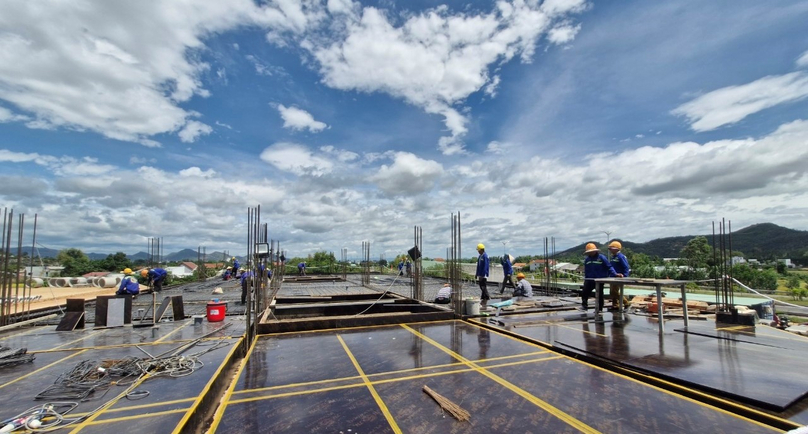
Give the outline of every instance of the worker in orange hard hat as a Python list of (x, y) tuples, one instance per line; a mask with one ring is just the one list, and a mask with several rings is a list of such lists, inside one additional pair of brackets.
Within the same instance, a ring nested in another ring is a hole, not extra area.
[(486, 306), (490, 296), (487, 290), (487, 279), (489, 275), (489, 269), (490, 265), (488, 256), (485, 250), (485, 245), (481, 243), (477, 245), (478, 257), (475, 277), (477, 278), (481, 291), (481, 302), (482, 306)]
[(162, 268), (152, 268), (148, 269), (143, 269), (141, 272), (141, 276), (147, 278), (149, 285), (153, 287), (154, 292), (158, 292), (162, 291), (163, 285), (167, 276), (167, 271)]
[(588, 302), (593, 290), (597, 290), (599, 305), (599, 309), (603, 309), (603, 284), (596, 284), (594, 279), (610, 277), (616, 277), (616, 273), (609, 260), (605, 255), (601, 253), (595, 243), (590, 242), (585, 245), (585, 252), (586, 256), (584, 260), (584, 282), (582, 290), (582, 306), (585, 310), (588, 309)]
[[(613, 240), (608, 247), (610, 254), (610, 262), (618, 277), (629, 277), (630, 273), (630, 267), (626, 256), (621, 251), (622, 245), (618, 240)], [(612, 304), (612, 310), (617, 309), (619, 303), (619, 299), (623, 284), (610, 283), (610, 289), (609, 294)]]
[(533, 297), (532, 287), (530, 283), (526, 279), (524, 273), (521, 272), (516, 275), (517, 281), (514, 291), (514, 297)]

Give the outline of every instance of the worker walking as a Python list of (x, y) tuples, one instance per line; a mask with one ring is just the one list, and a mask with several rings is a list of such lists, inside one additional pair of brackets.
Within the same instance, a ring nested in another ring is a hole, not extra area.
[[(621, 252), (622, 246), (619, 241), (614, 240), (609, 244), (608, 249), (611, 255), (610, 258), (610, 262), (618, 277), (629, 277), (630, 273), (630, 267), (626, 256)], [(619, 298), (623, 288), (623, 284), (610, 283), (610, 289), (609, 294), (612, 305), (612, 309), (616, 309), (619, 305)]]
[(487, 253), (486, 254), (484, 244), (481, 243), (477, 245), (477, 250), (479, 255), (477, 261), (477, 265), (475, 277), (477, 278), (481, 291), (481, 305), (485, 307), (490, 296), (487, 290), (487, 279), (489, 275), (489, 259)]
[(597, 290), (597, 294), (599, 302), (599, 306), (598, 310), (602, 309), (604, 304), (603, 295), (603, 284), (597, 284), (593, 279), (611, 277), (616, 277), (616, 273), (609, 260), (605, 255), (600, 252), (597, 246), (593, 243), (589, 243), (585, 245), (584, 274), (585, 278), (582, 291), (582, 306), (584, 310), (588, 309), (588, 302), (593, 290)]
[(508, 254), (506, 252), (500, 261), (503, 268), (503, 272), (504, 276), (500, 288), (500, 294), (503, 294), (506, 287), (506, 283), (510, 282), (511, 287), (517, 287), (514, 283), (512, 278), (513, 270), (511, 256)]
[(525, 279), (525, 275), (521, 272), (517, 274), (517, 283), (513, 292), (514, 297), (533, 297), (532, 287), (530, 283)]
[(151, 268), (149, 269), (143, 269), (141, 272), (141, 276), (147, 278), (149, 283), (153, 288), (154, 292), (161, 292), (164, 283), (167, 276), (167, 270), (160, 268)]
[(116, 295), (135, 295), (139, 294), (139, 284), (136, 277), (134, 272), (130, 268), (126, 268), (122, 273), (126, 275), (122, 280), (118, 289), (116, 292)]

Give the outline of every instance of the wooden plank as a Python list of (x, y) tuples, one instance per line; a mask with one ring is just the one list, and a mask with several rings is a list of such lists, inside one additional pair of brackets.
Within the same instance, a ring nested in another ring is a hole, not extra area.
[(168, 296), (163, 299), (163, 300), (154, 317), (154, 323), (155, 323), (159, 322), (170, 304), (171, 304), (171, 298), (172, 297)]

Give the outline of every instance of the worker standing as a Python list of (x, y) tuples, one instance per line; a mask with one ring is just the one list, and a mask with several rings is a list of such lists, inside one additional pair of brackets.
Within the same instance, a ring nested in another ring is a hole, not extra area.
[(120, 284), (119, 289), (116, 291), (116, 295), (137, 295), (139, 292), (139, 284), (135, 276), (135, 274), (130, 268), (126, 268), (123, 272), (125, 275)]
[(412, 277), (412, 263), (408, 258), (405, 265), (405, 266), (407, 277)]
[[(622, 246), (619, 241), (614, 240), (609, 244), (608, 249), (611, 255), (610, 258), (610, 262), (618, 277), (629, 277), (630, 273), (630, 267), (626, 256), (621, 252)], [(610, 283), (610, 297), (612, 305), (612, 309), (616, 309), (619, 304), (620, 293), (622, 292), (623, 284)]]
[(249, 289), (252, 285), (252, 278), (253, 272), (248, 270), (242, 273), (241, 278), (241, 285), (242, 289), (241, 298), (241, 303), (242, 305), (246, 304), (246, 300)]
[(530, 283), (525, 279), (525, 275), (521, 272), (517, 274), (517, 283), (514, 290), (514, 297), (533, 297), (532, 287)]
[(403, 276), (404, 272), (403, 270), (404, 266), (404, 261), (405, 260), (401, 259), (398, 265), (398, 268), (399, 276)]
[(475, 277), (477, 278), (481, 291), (481, 305), (485, 307), (490, 296), (487, 290), (487, 279), (489, 275), (489, 259), (487, 253), (486, 254), (484, 244), (481, 243), (477, 245), (477, 250), (479, 255), (477, 261), (477, 265)]
[(603, 285), (595, 283), (594, 279), (612, 277), (616, 277), (616, 273), (609, 260), (605, 255), (600, 252), (597, 246), (593, 243), (589, 243), (585, 245), (584, 274), (584, 282), (582, 292), (582, 306), (584, 310), (588, 309), (588, 302), (593, 290), (597, 290), (599, 305), (599, 309), (603, 309)]
[(143, 269), (141, 272), (141, 276), (145, 277), (153, 288), (154, 292), (161, 292), (164, 283), (167, 276), (167, 270), (160, 268), (152, 268), (148, 269)]
[(231, 257), (232, 263), (232, 270), (231, 274), (233, 278), (237, 277), (240, 264), (236, 257)]
[(505, 253), (500, 261), (503, 268), (503, 272), (504, 276), (500, 288), (500, 294), (503, 294), (507, 283), (509, 281), (512, 287), (517, 288), (512, 279), (513, 269), (510, 254)]

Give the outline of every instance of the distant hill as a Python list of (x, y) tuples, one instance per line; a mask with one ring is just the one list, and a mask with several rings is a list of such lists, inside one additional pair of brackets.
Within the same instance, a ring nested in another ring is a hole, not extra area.
[(197, 250), (187, 249), (183, 249), (183, 250), (165, 255), (165, 261), (197, 261), (198, 257), (198, 253)]
[[(764, 259), (777, 258), (799, 258), (808, 247), (808, 231), (801, 231), (782, 227), (772, 223), (760, 223), (732, 232), (732, 250), (741, 252), (748, 258)], [(681, 251), (689, 241), (699, 235), (690, 235), (660, 238), (643, 243), (636, 243), (625, 240), (621, 240), (623, 246), (628, 248), (635, 252), (663, 258), (668, 257), (679, 257)], [(560, 257), (582, 255), (586, 242), (556, 254)], [(700, 235), (707, 238), (709, 244), (712, 245), (712, 233)], [(600, 247), (604, 247), (601, 243), (597, 243)]]

